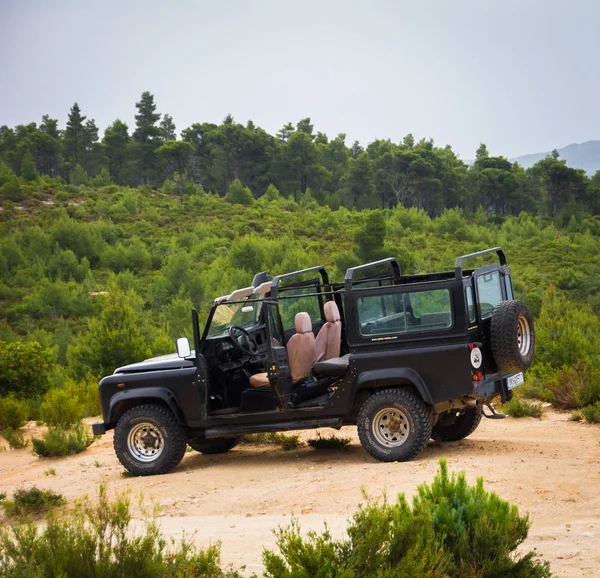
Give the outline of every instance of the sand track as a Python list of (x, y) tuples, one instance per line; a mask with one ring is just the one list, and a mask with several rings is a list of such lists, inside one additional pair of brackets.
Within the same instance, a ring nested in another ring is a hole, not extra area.
[[(567, 415), (547, 410), (542, 420), (529, 419), (484, 420), (476, 432), (466, 440), (436, 446), (432, 443), (417, 459), (407, 463), (383, 464), (372, 459), (361, 448), (354, 428), (344, 428), (340, 434), (353, 438), (349, 447), (339, 450), (317, 451), (304, 447), (289, 451), (271, 447), (242, 445), (222, 456), (204, 456), (193, 452), (187, 453), (181, 465), (171, 474), (146, 478), (121, 478), (122, 469), (113, 452), (111, 433), (105, 436), (84, 453), (69, 458), (43, 459), (35, 457), (29, 449), (0, 452), (0, 492), (11, 494), (16, 489), (33, 485), (61, 492), (69, 500), (94, 494), (99, 483), (105, 482), (113, 493), (129, 488), (135, 496), (142, 491), (162, 505), (161, 524), (165, 534), (180, 537), (183, 530), (202, 546), (221, 539), (223, 561), (237, 565), (246, 564), (248, 572), (259, 570), (262, 547), (275, 544), (271, 529), (288, 522), (292, 513), (298, 517), (303, 529), (320, 529), (325, 520), (335, 535), (342, 534), (348, 518), (361, 500), (361, 486), (371, 495), (404, 493), (410, 498), (420, 483), (431, 481), (441, 457), (447, 457), (450, 470), (464, 470), (470, 482), (483, 475), (487, 487), (518, 506), (521, 512), (529, 512), (534, 524), (525, 547), (537, 549), (541, 558), (550, 560), (557, 576), (600, 576), (600, 427), (570, 422)], [(301, 433), (305, 439), (314, 436), (314, 431)], [(56, 469), (56, 475), (44, 476), (50, 468)], [(29, 434), (40, 430), (33, 425), (27, 428)]]

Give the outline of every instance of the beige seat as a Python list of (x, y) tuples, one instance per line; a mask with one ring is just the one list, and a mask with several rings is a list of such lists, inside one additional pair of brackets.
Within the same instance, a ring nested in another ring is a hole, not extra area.
[(314, 361), (315, 363), (339, 357), (340, 353), (341, 339), (341, 320), (339, 310), (337, 304), (333, 301), (327, 301), (324, 306), (324, 311), (326, 322), (320, 330), (315, 342), (315, 354)]
[[(315, 339), (312, 329), (312, 323), (309, 314), (305, 312), (296, 313), (294, 325), (296, 333), (289, 340), (287, 344), (288, 361), (293, 385), (294, 384), (304, 380), (310, 376), (313, 362), (315, 347)], [(265, 387), (271, 387), (266, 372), (253, 375), (250, 378), (250, 384), (254, 387), (258, 388)]]

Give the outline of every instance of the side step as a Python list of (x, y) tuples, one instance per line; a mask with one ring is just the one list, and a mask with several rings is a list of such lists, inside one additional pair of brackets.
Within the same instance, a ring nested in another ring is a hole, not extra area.
[[(482, 406), (482, 412), (483, 416), (489, 419), (502, 419), (506, 418), (506, 415), (501, 413), (497, 413), (491, 405), (487, 404), (484, 406)], [(483, 407), (487, 407), (490, 411), (492, 415), (488, 415), (483, 409)]]
[(325, 419), (295, 420), (295, 421), (278, 422), (267, 424), (256, 424), (221, 426), (209, 428), (205, 430), (204, 434), (207, 439), (214, 438), (241, 435), (247, 433), (270, 432), (284, 431), (316, 428), (325, 427), (339, 428), (342, 424), (342, 418), (327, 418)]

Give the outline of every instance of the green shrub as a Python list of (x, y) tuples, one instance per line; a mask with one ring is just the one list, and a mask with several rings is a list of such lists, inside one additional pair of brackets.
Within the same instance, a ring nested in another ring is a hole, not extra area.
[(348, 539), (334, 540), (327, 528), (323, 533), (309, 532), (307, 538), (302, 537), (297, 521), (276, 532), (279, 554), (266, 550), (262, 556), (268, 578), (312, 577), (316, 578), (343, 577), (386, 578), (482, 577), (517, 576), (535, 578), (550, 577), (548, 565), (534, 561), (535, 551), (517, 555), (516, 548), (526, 539), (530, 524), (528, 517), (519, 515), (517, 507), (486, 491), (480, 478), (475, 486), (468, 486), (464, 473), (449, 476), (445, 460), (440, 460), (440, 469), (430, 486), (425, 484), (419, 487), (411, 508), (402, 493), (394, 504), (388, 503), (384, 495), (383, 501), (367, 500), (348, 523)]
[(594, 424), (600, 423), (600, 402), (596, 402), (595, 404), (587, 406), (581, 409), (581, 413), (587, 422)]
[(254, 203), (254, 198), (250, 189), (244, 186), (239, 179), (235, 179), (229, 186), (225, 199), (230, 202), (234, 204), (250, 205)]
[(6, 397), (4, 398), (0, 398), (0, 430), (8, 428), (18, 429), (24, 425), (28, 417), (29, 412), (29, 408), (26, 402), (10, 397)]
[(583, 413), (579, 410), (577, 410), (572, 412), (570, 418), (572, 421), (579, 422), (583, 420), (584, 418)]
[(308, 440), (308, 445), (315, 449), (334, 449), (343, 448), (351, 442), (351, 438), (347, 437), (338, 437), (333, 433), (328, 436), (330, 437), (323, 437), (320, 432), (317, 432), (317, 437), (312, 439)]
[(50, 351), (43, 349), (39, 343), (35, 342), (24, 343), (20, 342), (6, 342), (0, 341), (0, 395), (4, 396), (12, 394), (19, 398), (29, 398), (44, 394), (48, 388), (48, 376), (53, 364)]
[(593, 403), (600, 400), (600, 371), (588, 360), (584, 361), (578, 361), (575, 365), (558, 370), (553, 379), (548, 380), (546, 386), (551, 395), (551, 401), (556, 408), (563, 409), (575, 409)]
[(267, 445), (276, 445), (280, 446), (285, 450), (290, 450), (299, 447), (302, 443), (298, 434), (289, 435), (280, 433), (268, 432), (260, 432), (262, 433), (248, 434), (244, 434), (243, 438), (243, 442), (248, 444)]
[(512, 417), (518, 418), (523, 417), (530, 417), (541, 418), (543, 411), (541, 404), (516, 397), (512, 397), (514, 398), (501, 406), (501, 410)]
[(0, 431), (0, 435), (5, 438), (9, 445), (13, 449), (21, 449), (27, 446), (28, 444), (24, 437), (22, 430), (18, 429), (14, 429), (9, 427)]
[(65, 430), (59, 427), (50, 427), (42, 438), (33, 438), (32, 442), (34, 453), (41, 457), (48, 457), (65, 456), (80, 453), (86, 449), (93, 443), (95, 439), (88, 431), (84, 424), (79, 423), (73, 430)]
[(64, 428), (68, 428), (74, 425), (81, 419), (83, 412), (78, 400), (71, 392), (64, 389), (54, 389), (48, 391), (40, 408), (40, 418), (49, 426), (54, 426)]
[(32, 514), (39, 514), (47, 511), (52, 508), (62, 505), (66, 503), (62, 495), (46, 490), (41, 490), (36, 487), (33, 487), (27, 490), (21, 489), (15, 492), (11, 501), (4, 501), (2, 504), (7, 515), (13, 517), (22, 516)]
[(183, 540), (179, 543), (172, 542), (171, 549), (167, 549), (168, 542), (161, 534), (155, 518), (145, 514), (143, 528), (136, 532), (130, 528), (132, 518), (129, 499), (123, 494), (111, 502), (107, 496), (106, 490), (101, 485), (97, 504), (85, 499), (76, 505), (73, 511), (59, 517), (50, 512), (45, 527), (37, 527), (32, 523), (15, 522), (11, 526), (0, 529), (0, 578), (58, 577), (65, 576), (72, 578), (104, 577), (111, 578), (167, 578), (239, 578), (238, 572), (221, 570), (220, 547), (217, 543), (204, 550), (197, 550), (188, 542)]

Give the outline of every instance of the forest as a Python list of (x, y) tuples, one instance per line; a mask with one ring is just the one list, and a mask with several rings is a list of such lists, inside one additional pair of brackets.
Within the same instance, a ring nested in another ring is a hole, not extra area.
[(119, 119), (107, 128), (101, 141), (97, 126), (73, 104), (65, 130), (46, 115), (40, 123), (0, 129), (0, 430), (4, 399), (26, 400), (28, 416), (37, 420), (44, 405), (57, 392), (76, 392), (80, 414), (97, 412), (95, 393), (98, 378), (123, 364), (174, 351), (173, 339), (183, 335), (191, 337), (190, 308), (197, 308), (203, 321), (213, 298), (249, 284), (255, 272), (269, 270), (273, 275), (322, 263), (338, 281), (349, 266), (387, 256), (396, 256), (407, 274), (452, 269), (456, 256), (499, 245), (505, 249), (513, 274), (516, 295), (530, 306), (536, 318), (536, 362), (519, 394), (552, 402), (558, 408), (575, 410), (574, 419), (600, 420), (600, 172), (590, 178), (582, 171), (571, 168), (554, 153), (526, 170), (502, 157), (491, 157), (483, 144), (470, 167), (450, 149), (407, 135), (400, 144), (384, 140), (347, 146), (343, 133), (332, 139), (314, 130), (309, 118), (285, 126), (273, 137), (249, 121), (244, 127), (229, 116), (219, 125), (203, 123), (184, 129), (179, 140), (171, 116), (159, 114), (152, 94), (145, 92), (138, 103), (134, 132)]

